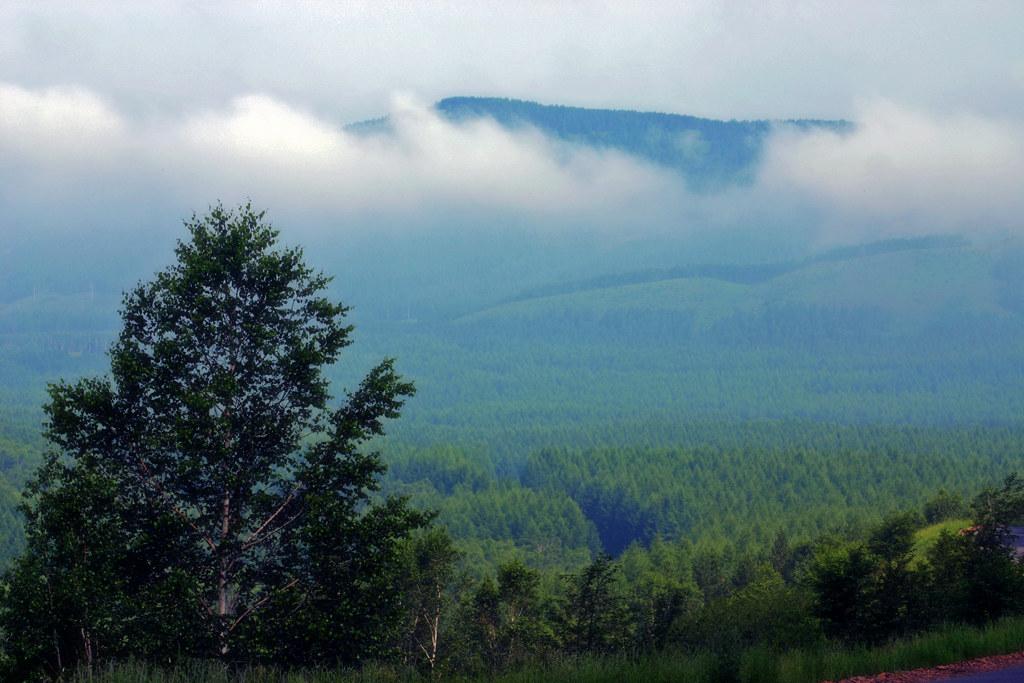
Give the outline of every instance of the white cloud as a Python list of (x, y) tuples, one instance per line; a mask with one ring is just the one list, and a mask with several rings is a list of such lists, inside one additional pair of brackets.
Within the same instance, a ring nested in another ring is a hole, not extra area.
[(125, 134), (124, 124), (121, 118), (108, 103), (93, 93), (81, 87), (54, 87), (41, 90), (29, 90), (10, 83), (0, 83), (0, 147), (7, 155), (19, 155), (31, 162), (58, 162), (62, 164), (87, 163), (93, 164), (110, 159), (117, 152)]
[(452, 205), (560, 213), (608, 208), (667, 183), (667, 175), (621, 156), (579, 149), (566, 152), (535, 132), (510, 132), (487, 120), (456, 124), (440, 118), (431, 108), (407, 96), (395, 97), (392, 113), (393, 135), (354, 135), (262, 94), (237, 98), (226, 110), (211, 110), (193, 116), (176, 126), (169, 137), (177, 142), (164, 152), (184, 173), (185, 165), (198, 167), (199, 186), (216, 186), (229, 195), (242, 193), (288, 204), (311, 204), (326, 210), (374, 212), (425, 210)]
[[(441, 118), (433, 109), (408, 96), (394, 97), (391, 135), (359, 135), (266, 94), (250, 94), (233, 99), (224, 107), (195, 109), (177, 117), (130, 120), (103, 98), (82, 88), (35, 91), (7, 84), (0, 93), (9, 94), (0, 112), (0, 173), (8, 180), (2, 192), (8, 202), (56, 210), (63, 201), (69, 213), (91, 202), (117, 201), (185, 203), (195, 209), (219, 198), (229, 203), (251, 197), (261, 205), (298, 213), (382, 215), (453, 210), (494, 210), (600, 222), (631, 211), (660, 194), (681, 190), (682, 182), (671, 174), (622, 155), (558, 145), (535, 131), (512, 132), (486, 120), (457, 124)], [(18, 151), (17, 167), (11, 164), (10, 149)]]
[(792, 130), (781, 130), (770, 143), (761, 176), (766, 187), (777, 192), (794, 193), (819, 204), (830, 216), (831, 229), (884, 233), (966, 231), (993, 234), (1009, 230), (1019, 231), (1024, 213), (1024, 127), (1015, 122), (963, 114), (936, 116), (878, 99), (860, 108), (853, 132), (840, 133), (824, 130), (809, 133)]
[(234, 157), (241, 161), (257, 164), (292, 165), (321, 165), (338, 155), (342, 142), (340, 132), (308, 115), (264, 95), (251, 95), (236, 98), (227, 112), (208, 111), (190, 118), (180, 126), (178, 133), (196, 151), (216, 157)]
[(779, 130), (770, 140), (756, 185), (712, 196), (690, 194), (678, 176), (624, 155), (564, 145), (531, 130), (511, 132), (486, 119), (454, 124), (408, 94), (392, 98), (390, 135), (356, 135), (321, 115), (265, 94), (242, 95), (216, 107), (207, 106), (171, 115), (128, 116), (109, 100), (81, 87), (32, 89), (0, 82), (0, 197), (9, 215), (73, 227), (168, 213), (166, 225), (219, 199), (229, 204), (249, 199), (283, 217), (310, 218), (333, 225), (415, 225), (441, 215), (512, 216), (519, 225), (584, 227), (628, 233), (756, 228), (766, 231), (819, 230), (823, 241), (852, 241), (900, 235), (958, 231), (984, 233), (1021, 232), (1024, 206), (1024, 128), (1015, 122), (966, 114), (934, 116), (881, 99), (863, 106), (853, 132)]

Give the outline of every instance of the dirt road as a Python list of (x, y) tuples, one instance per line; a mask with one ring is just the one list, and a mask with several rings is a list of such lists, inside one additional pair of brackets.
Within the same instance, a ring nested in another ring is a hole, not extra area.
[(870, 676), (861, 676), (844, 679), (836, 683), (932, 683), (940, 681), (956, 681), (964, 683), (1007, 683), (1024, 681), (1024, 651), (1015, 654), (986, 657), (948, 665), (897, 673), (886, 673)]

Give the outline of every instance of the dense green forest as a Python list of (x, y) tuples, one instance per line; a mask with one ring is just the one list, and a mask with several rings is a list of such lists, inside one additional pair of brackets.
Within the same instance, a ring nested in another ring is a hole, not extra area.
[[(467, 316), (387, 321), (354, 311), (356, 345), (331, 373), (336, 393), (352, 385), (381, 356), (393, 356), (419, 389), (381, 447), (392, 468), (387, 485), (437, 508), (458, 538), (495, 549), (473, 551), (478, 572), (487, 566), (484, 556), (511, 557), (538, 543), (549, 549), (538, 565), (570, 567), (595, 551), (619, 552), (634, 541), (645, 544), (658, 537), (748, 549), (764, 543), (781, 525), (798, 538), (877, 522), (886, 511), (920, 501), (941, 486), (967, 493), (1015, 469), (1024, 412), (1021, 292), (1020, 246), (1014, 243), (973, 246), (956, 237), (887, 241), (829, 252), (797, 262), (744, 266), (694, 266), (630, 272), (526, 291)], [(117, 331), (113, 298), (51, 296), (19, 299), (3, 308), (0, 377), (4, 394), (2, 470), (11, 490), (19, 490), (42, 455), (41, 424), (46, 382), (104, 372), (106, 346)], [(4, 520), (14, 520), (9, 495)], [(7, 547), (20, 547), (15, 531)]]
[[(628, 272), (521, 292), (468, 315), (390, 321), (368, 317), (352, 333), (356, 342), (329, 375), (335, 395), (352, 388), (382, 355), (393, 356), (419, 389), (379, 444), (386, 466), (381, 494), (407, 495), (416, 506), (437, 511), (435, 530), (409, 540), (401, 582), (412, 611), (387, 646), (404, 668), (481, 674), (506, 672), (558, 658), (618, 657), (632, 651), (708, 671), (709, 680), (760, 680), (753, 672), (777, 669), (798, 648), (860, 646), (956, 623), (981, 623), (1012, 611), (1021, 589), (1018, 566), (985, 551), (1002, 545), (947, 533), (982, 517), (988, 502), (1001, 497), (1013, 518), (1018, 483), (1002, 479), (1019, 468), (1024, 434), (1019, 270), (1015, 243), (974, 246), (952, 237), (884, 242), (768, 266), (693, 266)], [(5, 309), (2, 440), (4, 552), (8, 562), (24, 548), (16, 495), (42, 460), (45, 383), (106, 372), (110, 314), (93, 315), (80, 331), (58, 312), (87, 301), (51, 296), (39, 323), (25, 300)], [(957, 519), (944, 536), (933, 525)]]
[[(436, 530), (410, 541), (402, 590), (413, 609), (388, 645), (406, 668), (465, 673), (506, 672), (556, 658), (615, 657), (633, 651), (708, 671), (709, 680), (758, 680), (752, 671), (770, 671), (796, 648), (879, 642), (948, 623), (980, 622), (1011, 611), (1020, 589), (1016, 570), (954, 534), (915, 541), (924, 524), (975, 516), (966, 500), (991, 500), (993, 485), (1018, 468), (1024, 430), (1020, 379), (1024, 361), (1014, 287), (1013, 244), (977, 247), (945, 239), (880, 244), (759, 270), (697, 266), (566, 283), (557, 290), (527, 292), (466, 317), (403, 321), (367, 320), (352, 332), (356, 343), (330, 375), (335, 394), (351, 388), (381, 355), (391, 355), (419, 390), (379, 445), (387, 466), (382, 493), (406, 494), (418, 507), (437, 510)], [(22, 302), (8, 319), (3, 350), (4, 414), (1, 424), (7, 561), (25, 547), (14, 505), (44, 450), (40, 432), (46, 382), (106, 372), (105, 349), (116, 333), (97, 317), (84, 331), (62, 329), (56, 315), (45, 333), (26, 333), (19, 327), (32, 318)], [(945, 270), (946, 287), (961, 297), (861, 298), (857, 308), (831, 305), (828, 282), (892, 269), (908, 269), (886, 275), (893, 281), (919, 280), (923, 272)], [(983, 612), (949, 612), (951, 606), (984, 604)], [(953, 605), (943, 597), (953, 590), (969, 596)], [(1003, 498), (1015, 501), (1012, 481)], [(996, 580), (1002, 593), (984, 592)], [(990, 284), (967, 287), (974, 277)]]
[[(427, 512), (371, 564), (351, 568), (354, 586), (403, 599), (401, 609), (381, 601), (372, 640), (339, 657), (352, 666), (372, 660), (407, 670), (493, 675), (556, 662), (635, 656), (704, 657), (712, 680), (759, 680), (752, 672), (793, 648), (857, 647), (965, 623), (977, 625), (1018, 611), (1024, 580), (1007, 551), (1005, 525), (1021, 517), (1020, 455), (1024, 446), (1024, 244), (1017, 240), (977, 242), (949, 235), (887, 240), (816, 251), (750, 243), (713, 259), (693, 234), (630, 239), (476, 231), (457, 227), (384, 247), (378, 237), (315, 235), (309, 260), (338, 278), (322, 285), (332, 298), (346, 302), (352, 346), (324, 368), (324, 386), (337, 399), (358, 391), (384, 358), (417, 389), (401, 406), (401, 420), (359, 427), (377, 438), (351, 452), (365, 458), (359, 505), (391, 512), (359, 523), (397, 529), (397, 502)], [(0, 563), (9, 569), (26, 549), (25, 511), (37, 532), (46, 520), (22, 507), (37, 471), (61, 490), (61, 456), (42, 438), (51, 383), (111, 375), (110, 351), (120, 349), (126, 291), (157, 268), (169, 245), (153, 248), (143, 233), (118, 243), (83, 238), (42, 246), (23, 236), (0, 254)], [(613, 149), (680, 171), (699, 192), (745, 182), (770, 124), (552, 107), (514, 101), (458, 99), (436, 105), (452, 121), (487, 116), (502, 126), (532, 126), (562, 142)], [(236, 662), (335, 663), (298, 640), (332, 628), (308, 610), (293, 634), (277, 643), (254, 625)], [(163, 600), (177, 588), (152, 577), (125, 605)], [(86, 478), (81, 484), (112, 509), (122, 504), (109, 480)], [(135, 656), (125, 630), (111, 629), (103, 646), (119, 658)], [(6, 587), (31, 605), (39, 592), (8, 577)], [(125, 530), (105, 517), (108, 549), (119, 547)], [(89, 586), (104, 585), (87, 562), (74, 568)], [(388, 135), (387, 120), (357, 125), (367, 135)], [(171, 657), (157, 637), (142, 659)], [(281, 575), (269, 572), (253, 583), (254, 594)], [(134, 567), (141, 556), (131, 547), (118, 561)], [(788, 122), (846, 130), (844, 122)], [(956, 533), (973, 521), (986, 535)], [(301, 446), (316, 449), (316, 434)]]

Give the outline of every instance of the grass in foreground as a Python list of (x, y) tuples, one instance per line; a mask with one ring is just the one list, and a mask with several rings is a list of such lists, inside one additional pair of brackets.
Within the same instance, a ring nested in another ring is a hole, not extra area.
[[(254, 666), (233, 671), (215, 662), (194, 662), (163, 668), (136, 662), (112, 664), (89, 675), (84, 669), (72, 680), (96, 683), (192, 683), (200, 682), (221, 683), (410, 683), (437, 679), (406, 668), (380, 665), (369, 665), (359, 670), (343, 669), (310, 669), (284, 671), (271, 667)], [(716, 663), (712, 657), (698, 656), (683, 658), (653, 656), (634, 659), (620, 657), (573, 659), (560, 659), (545, 666), (535, 666), (496, 676), (452, 676), (439, 679), (451, 681), (501, 681), (507, 683), (547, 683), (551, 681), (564, 681), (568, 683), (617, 683), (623, 681), (650, 681), (654, 683), (710, 683), (720, 679), (715, 675)]]
[[(1024, 650), (1024, 617), (1001, 620), (985, 627), (949, 626), (912, 638), (897, 641), (878, 647), (843, 647), (831, 642), (815, 648), (778, 653), (756, 648), (745, 651), (736, 659), (724, 659), (707, 654), (687, 655), (667, 653), (635, 658), (617, 657), (573, 659), (563, 658), (502, 675), (481, 677), (454, 676), (441, 679), (453, 681), (500, 681), (504, 683), (547, 683), (554, 680), (572, 683), (608, 683), (624, 681), (711, 683), (738, 681), (742, 683), (813, 683), (892, 671), (904, 671)], [(171, 667), (158, 667), (136, 662), (110, 664), (93, 672), (80, 671), (72, 680), (94, 683), (410, 683), (435, 679), (406, 668), (373, 664), (358, 670), (325, 668), (288, 671), (273, 667), (255, 666), (232, 670), (214, 662), (190, 662)]]
[(1024, 650), (1024, 617), (1002, 619), (984, 627), (951, 625), (914, 637), (871, 648), (863, 647), (842, 648), (831, 646), (809, 651), (800, 650), (787, 652), (776, 657), (774, 672), (740, 679), (746, 681), (768, 681), (780, 683), (809, 683), (827, 680), (838, 680), (858, 675), (870, 675), (885, 672), (905, 671), (954, 663), (986, 656), (1011, 653)]

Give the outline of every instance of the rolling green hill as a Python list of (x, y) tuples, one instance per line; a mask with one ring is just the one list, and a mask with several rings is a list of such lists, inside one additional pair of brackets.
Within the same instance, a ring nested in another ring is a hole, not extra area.
[[(332, 375), (338, 394), (383, 356), (396, 356), (398, 369), (420, 390), (390, 430), (382, 450), (394, 469), (387, 486), (441, 512), (441, 519), (467, 546), (477, 572), (512, 556), (559, 571), (577, 566), (598, 548), (615, 551), (661, 537), (720, 547), (726, 537), (746, 550), (764, 545), (781, 527), (803, 539), (832, 528), (862, 528), (897, 506), (916, 505), (942, 485), (969, 493), (1015, 468), (1024, 423), (1023, 245), (1019, 242), (972, 245), (948, 237), (876, 243), (822, 254), (794, 263), (701, 265), (619, 272), (530, 289), (457, 319), (357, 320), (356, 341)], [(0, 307), (0, 438), (8, 495), (21, 486), (43, 447), (38, 436), (45, 382), (105, 371), (104, 343), (114, 334), (112, 297), (79, 291), (63, 295), (52, 291), (18, 298)], [(0, 503), (0, 521), (16, 526), (12, 494)], [(7, 553), (16, 551), (22, 540), (14, 533)]]
[[(935, 247), (908, 246), (864, 255), (852, 254), (844, 258), (817, 258), (806, 264), (779, 265), (772, 274), (764, 268), (752, 269), (747, 282), (742, 282), (738, 268), (728, 272), (729, 277), (712, 275), (710, 268), (644, 274), (628, 274), (602, 281), (564, 285), (565, 293), (529, 296), (460, 318), (457, 325), (546, 329), (568, 320), (596, 321), (634, 317), (638, 322), (650, 318), (652, 313), (674, 314), (691, 328), (679, 330), (685, 335), (707, 333), (727, 322), (761, 317), (768, 326), (771, 311), (806, 309), (818, 315), (830, 312), (863, 318), (868, 329), (922, 334), (931, 326), (962, 316), (991, 318), (993, 323), (1019, 321), (1016, 293), (1020, 275), (1003, 265), (1024, 257), (1024, 242), (1014, 241), (977, 246), (941, 242)], [(646, 277), (654, 279), (633, 284), (615, 284)], [(847, 326), (855, 332), (859, 325), (851, 319)]]

